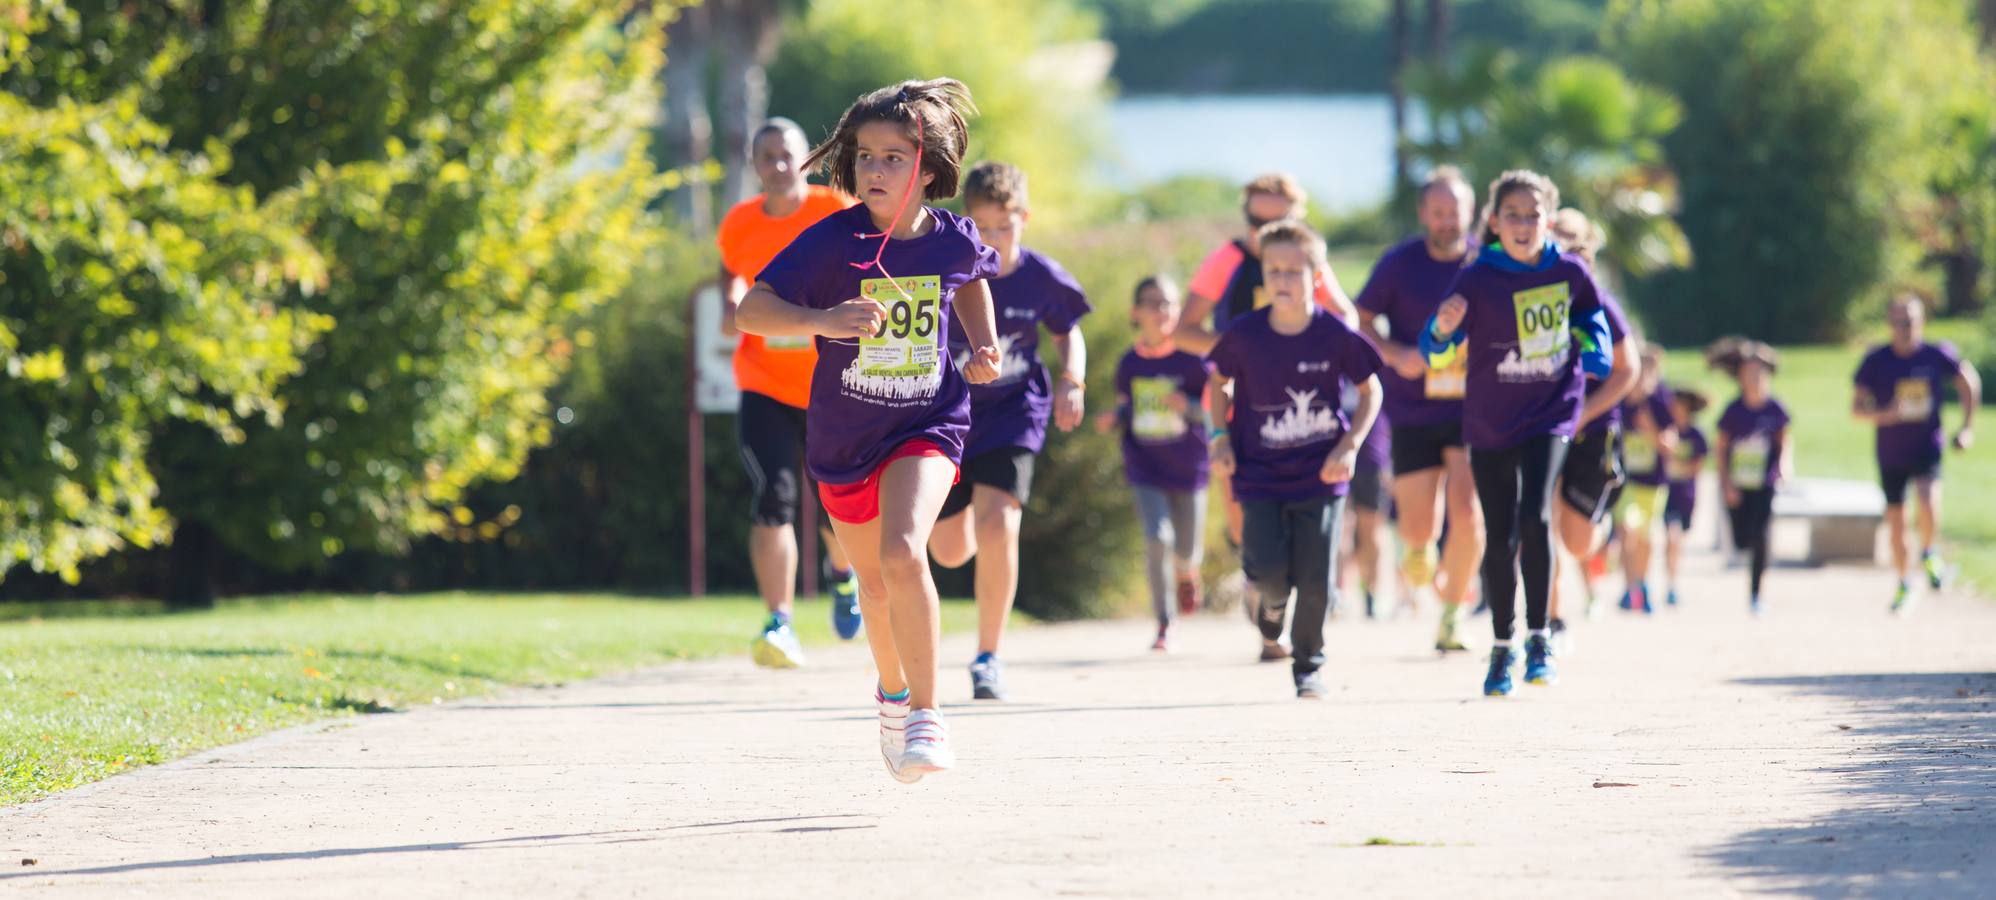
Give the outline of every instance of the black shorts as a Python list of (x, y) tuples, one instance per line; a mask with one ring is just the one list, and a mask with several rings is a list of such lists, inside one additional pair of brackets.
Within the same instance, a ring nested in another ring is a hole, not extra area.
[(1389, 488), (1390, 474), (1377, 462), (1361, 454), (1349, 485), (1349, 494), (1352, 503), (1361, 509), (1377, 512), (1387, 510), (1390, 505), (1391, 496)]
[(952, 488), (939, 514), (939, 519), (947, 519), (969, 508), (973, 499), (974, 486), (982, 484), (1004, 491), (1013, 497), (1023, 506), (1029, 499), (1036, 456), (1034, 452), (1021, 447), (1006, 447), (968, 458), (964, 461), (959, 481)]
[(750, 480), (752, 523), (758, 526), (786, 526), (795, 523), (802, 484), (805, 431), (805, 410), (793, 407), (762, 394), (744, 391), (741, 395), (738, 420), (738, 447)]
[(1883, 491), (1888, 506), (1899, 506), (1904, 504), (1908, 485), (1915, 480), (1939, 480), (1941, 473), (1941, 459), (1936, 457), (1929, 462), (1909, 467), (1881, 468), (1880, 478)]
[(1447, 449), (1461, 449), (1465, 447), (1460, 420), (1433, 425), (1413, 426), (1392, 426), (1391, 471), (1401, 475), (1417, 473), (1442, 466), (1444, 462), (1443, 451)]
[(1561, 473), (1560, 497), (1567, 506), (1597, 524), (1606, 520), (1619, 498), (1624, 481), (1619, 432), (1611, 429), (1604, 434), (1582, 437), (1571, 443)]

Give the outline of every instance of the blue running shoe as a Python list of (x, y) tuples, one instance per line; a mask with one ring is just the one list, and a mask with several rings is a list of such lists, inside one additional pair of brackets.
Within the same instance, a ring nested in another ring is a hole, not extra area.
[(1527, 639), (1526, 647), (1525, 679), (1529, 684), (1548, 686), (1557, 683), (1557, 672), (1553, 661), (1554, 652), (1550, 642), (1545, 636), (1533, 635)]
[(856, 572), (848, 572), (846, 578), (832, 584), (832, 619), (835, 631), (841, 640), (852, 640), (857, 636), (862, 626), (862, 617), (859, 602), (859, 585)]
[(1622, 610), (1633, 610), (1634, 608), (1632, 592), (1625, 590), (1619, 600), (1618, 607)]
[(772, 614), (760, 636), (751, 643), (751, 654), (754, 662), (764, 667), (781, 669), (798, 668), (805, 663), (800, 641), (787, 621), (776, 615)]
[(994, 654), (983, 653), (969, 666), (973, 684), (973, 698), (979, 700), (1006, 700), (1006, 693), (1003, 682), (1003, 666)]
[(1508, 645), (1500, 644), (1492, 648), (1489, 669), (1484, 684), (1484, 695), (1489, 696), (1508, 696), (1513, 692), (1514, 686), (1513, 682), (1514, 654)]
[(1671, 607), (1676, 607), (1679, 603), (1677, 591), (1673, 588), (1667, 590), (1666, 604)]

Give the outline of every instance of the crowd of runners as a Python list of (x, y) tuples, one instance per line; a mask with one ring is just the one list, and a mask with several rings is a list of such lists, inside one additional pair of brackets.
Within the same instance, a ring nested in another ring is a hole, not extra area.
[[(1399, 610), (1437, 599), (1436, 651), (1468, 651), (1467, 617), (1487, 608), (1492, 635), (1484, 694), (1555, 683), (1567, 643), (1559, 571), (1573, 569), (1589, 614), (1611, 554), (1624, 572), (1620, 608), (1644, 614), (1679, 603), (1677, 572), (1706, 461), (1713, 463), (1729, 539), (1748, 562), (1747, 606), (1759, 614), (1776, 489), (1792, 471), (1791, 411), (1774, 395), (1777, 351), (1753, 339), (1720, 340), (1706, 354), (1739, 388), (1707, 431), (1698, 423), (1715, 398), (1667, 384), (1662, 359), (1594, 273), (1604, 234), (1544, 176), (1521, 169), (1498, 174), (1482, 198), (1459, 170), (1438, 168), (1416, 193), (1421, 232), (1384, 253), (1354, 300), (1340, 288), (1320, 237), (1302, 222), (1306, 197), (1293, 176), (1263, 175), (1243, 189), (1244, 234), (1213, 251), (1183, 290), (1165, 273), (1132, 285), (1131, 338), (1094, 426), (1117, 434), (1140, 528), (1157, 651), (1169, 649), (1173, 618), (1200, 609), (1209, 472), (1240, 562), (1263, 661), (1288, 660), (1296, 697), (1322, 697), (1324, 620), (1338, 604), (1341, 570), (1356, 570), (1366, 616), (1394, 614), (1374, 600), (1382, 576), (1396, 580)], [(850, 640), (863, 628), (877, 666), (880, 749), (890, 774), (906, 782), (955, 765), (947, 728), (938, 712), (938, 596), (930, 565), (975, 566), (979, 654), (969, 663), (974, 698), (1006, 698), (1000, 652), (1018, 581), (1020, 523), (1049, 428), (1068, 432), (1084, 423), (1086, 293), (1058, 262), (1023, 245), (1031, 214), (1025, 172), (994, 161), (963, 169), (971, 95), (962, 83), (944, 79), (897, 83), (859, 98), (815, 149), (793, 122), (772, 119), (753, 138), (753, 164), (765, 192), (733, 209), (720, 227), (727, 332), (739, 332), (740, 448), (754, 488), (750, 550), (769, 618), (751, 647), (758, 664), (793, 668), (804, 660), (790, 617), (800, 559), (793, 530), (804, 486), (813, 480), (828, 521), (825, 558), (837, 634)], [(1853, 414), (1874, 426), (1902, 612), (1916, 592), (1904, 501), (1917, 496), (1920, 576), (1937, 590), (1946, 571), (1935, 549), (1946, 391), (1963, 399), (1953, 447), (1967, 449), (1980, 387), (1975, 371), (1948, 346), (1924, 341), (1919, 300), (1891, 303), (1892, 342), (1867, 354), (1856, 374)], [(1661, 540), (1663, 591), (1653, 596), (1650, 576)], [(963, 194), (964, 216), (925, 204)], [(1388, 522), (1398, 527), (1398, 562), (1386, 558)], [(1041, 361), (1041, 329), (1057, 350), (1056, 368)]]

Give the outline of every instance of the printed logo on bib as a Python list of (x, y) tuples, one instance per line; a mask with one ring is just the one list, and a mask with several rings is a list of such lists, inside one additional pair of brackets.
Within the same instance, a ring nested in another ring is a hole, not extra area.
[(1292, 401), (1289, 405), (1277, 407), (1255, 407), (1256, 411), (1265, 415), (1258, 433), (1263, 445), (1270, 449), (1282, 449), (1324, 442), (1340, 432), (1336, 408), (1317, 400), (1319, 393), (1317, 389), (1302, 391), (1284, 388)]
[(940, 282), (939, 276), (919, 276), (900, 279), (898, 289), (893, 279), (875, 278), (862, 280), (860, 296), (881, 303), (887, 310), (886, 321), (874, 336), (860, 339), (857, 356), (842, 374), (842, 385), (859, 397), (892, 400), (928, 399), (940, 389), (942, 358), (938, 337), (942, 322)]
[(1901, 378), (1896, 382), (1893, 406), (1898, 417), (1903, 420), (1924, 420), (1932, 415), (1934, 407), (1930, 381), (1925, 378)]
[(1167, 376), (1131, 378), (1130, 391), (1132, 407), (1132, 433), (1138, 440), (1146, 442), (1170, 442), (1183, 437), (1188, 429), (1183, 403), (1174, 407), (1172, 399), (1175, 395), (1182, 398), (1178, 379)]
[(1646, 475), (1655, 472), (1659, 462), (1658, 447), (1648, 436), (1639, 431), (1630, 431), (1624, 435), (1623, 447), (1625, 467), (1629, 473)]
[(1771, 443), (1768, 437), (1762, 434), (1755, 434), (1737, 441), (1734, 445), (1731, 462), (1732, 485), (1741, 490), (1757, 490), (1766, 486), (1770, 459)]
[(1570, 290), (1568, 283), (1560, 282), (1519, 292), (1513, 295), (1518, 342), (1497, 367), (1497, 375), (1504, 381), (1539, 381), (1552, 380), (1565, 372), (1571, 359), (1572, 337), (1569, 330)]

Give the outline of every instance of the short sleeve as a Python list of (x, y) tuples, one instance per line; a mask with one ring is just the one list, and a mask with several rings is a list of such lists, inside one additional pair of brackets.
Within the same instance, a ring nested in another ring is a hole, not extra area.
[(1631, 333), (1628, 321), (1620, 303), (1611, 295), (1603, 293), (1599, 295), (1599, 305), (1606, 318), (1611, 342), (1619, 342), (1627, 338)]
[(1193, 277), (1188, 287), (1190, 293), (1216, 300), (1223, 298), (1234, 272), (1242, 261), (1243, 254), (1231, 241), (1218, 248), (1206, 257)]
[(1382, 367), (1382, 360), (1377, 348), (1369, 338), (1359, 332), (1347, 329), (1345, 333), (1345, 352), (1341, 354), (1343, 365), (1343, 374), (1346, 380), (1353, 383), (1361, 382), (1377, 373)]
[(828, 281), (823, 276), (828, 264), (837, 263), (836, 256), (826, 249), (827, 219), (806, 230), (781, 251), (756, 277), (756, 281), (766, 284), (781, 298), (794, 305), (823, 309), (843, 301), (843, 297), (825, 303), (825, 291), (820, 288)]
[(1853, 374), (1853, 385), (1870, 390), (1872, 380), (1879, 358), (1878, 353), (1874, 352), (1866, 355)]
[(1582, 260), (1572, 260), (1577, 271), (1573, 279), (1574, 283), (1571, 295), (1571, 319), (1576, 320), (1585, 319), (1604, 306), (1603, 294), (1590, 268)]
[(1774, 401), (1773, 406), (1780, 424), (1780, 428), (1784, 429), (1788, 428), (1792, 421), (1791, 417), (1786, 407), (1778, 401)]
[(1119, 397), (1127, 397), (1130, 393), (1131, 375), (1130, 371), (1131, 361), (1135, 351), (1128, 352), (1119, 360), (1114, 373), (1114, 390)]
[(1074, 327), (1080, 319), (1092, 310), (1084, 291), (1071, 274), (1051, 259), (1046, 259), (1045, 263), (1054, 286), (1044, 321), (1050, 332), (1065, 333)]
[(1239, 329), (1231, 329), (1222, 333), (1218, 341), (1209, 353), (1207, 360), (1212, 369), (1222, 376), (1231, 380), (1239, 377), (1240, 372), (1238, 355)]
[[(1397, 257), (1389, 253), (1378, 261), (1354, 302), (1358, 309), (1380, 315), (1389, 314), (1393, 301), (1393, 277), (1389, 269)], [(1392, 337), (1396, 340), (1406, 341), (1408, 337), (1396, 334)]]
[(1944, 359), (1952, 370), (1959, 372), (1963, 365), (1963, 359), (1957, 348), (1950, 342), (1941, 342), (1933, 345), (1937, 353)]
[(971, 237), (972, 243), (975, 248), (975, 256), (970, 267), (969, 280), (988, 279), (995, 278), (1000, 271), (1001, 261), (997, 251), (977, 240), (973, 231)]

